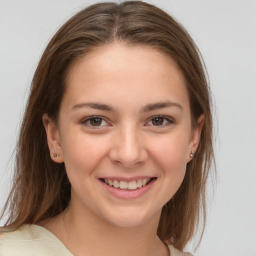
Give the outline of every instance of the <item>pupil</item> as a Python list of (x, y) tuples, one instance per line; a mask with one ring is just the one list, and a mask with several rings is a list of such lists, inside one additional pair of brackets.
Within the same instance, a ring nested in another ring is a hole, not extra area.
[(94, 118), (90, 120), (90, 124), (94, 126), (98, 126), (101, 125), (102, 121), (102, 119), (100, 118)]
[(157, 117), (153, 119), (153, 124), (156, 125), (162, 125), (163, 123), (163, 118), (159, 117)]

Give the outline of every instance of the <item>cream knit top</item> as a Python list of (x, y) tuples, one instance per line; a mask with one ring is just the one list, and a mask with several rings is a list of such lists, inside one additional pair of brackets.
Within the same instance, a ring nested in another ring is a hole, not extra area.
[[(38, 225), (33, 224), (31, 225), (24, 225), (17, 230), (9, 232), (4, 231), (0, 231), (0, 256), (62, 256), (73, 256), (73, 255), (56, 236), (46, 229)], [(170, 252), (170, 256), (188, 256), (191, 254), (181, 252), (176, 249), (170, 245), (169, 248)]]

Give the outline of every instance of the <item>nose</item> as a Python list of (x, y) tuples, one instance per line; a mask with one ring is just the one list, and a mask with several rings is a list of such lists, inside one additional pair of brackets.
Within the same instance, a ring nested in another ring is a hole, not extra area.
[(120, 165), (127, 168), (134, 167), (140, 165), (145, 162), (148, 157), (147, 151), (144, 145), (144, 143), (143, 139), (140, 135), (139, 131), (136, 131), (136, 128), (126, 127), (124, 128), (119, 130), (115, 132), (109, 155), (110, 158), (113, 163)]

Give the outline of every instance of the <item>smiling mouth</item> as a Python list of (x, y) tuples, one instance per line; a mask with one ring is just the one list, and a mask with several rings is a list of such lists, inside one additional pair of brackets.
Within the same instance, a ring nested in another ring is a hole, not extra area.
[(113, 187), (122, 190), (135, 190), (146, 186), (154, 180), (156, 180), (156, 177), (152, 177), (154, 178), (146, 178), (129, 181), (118, 180), (114, 179), (99, 179), (107, 185), (111, 187)]

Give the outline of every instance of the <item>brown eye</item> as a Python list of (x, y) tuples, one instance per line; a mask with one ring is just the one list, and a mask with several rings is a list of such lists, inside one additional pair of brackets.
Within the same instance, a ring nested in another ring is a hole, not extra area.
[(104, 126), (108, 126), (109, 125), (108, 122), (104, 120), (104, 118), (96, 116), (93, 116), (89, 117), (81, 121), (81, 123), (85, 126), (93, 128), (99, 128)]
[(163, 125), (164, 121), (164, 118), (162, 117), (156, 117), (152, 119), (152, 124), (156, 126), (158, 126)]
[(149, 122), (146, 124), (152, 126), (156, 126), (163, 127), (171, 124), (175, 122), (171, 119), (171, 118), (163, 116), (156, 116), (152, 118), (151, 118)]
[(89, 121), (90, 125), (93, 126), (100, 126), (102, 123), (102, 118), (91, 118)]

